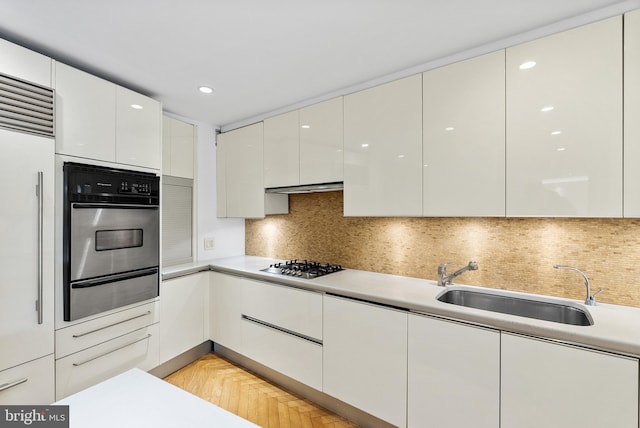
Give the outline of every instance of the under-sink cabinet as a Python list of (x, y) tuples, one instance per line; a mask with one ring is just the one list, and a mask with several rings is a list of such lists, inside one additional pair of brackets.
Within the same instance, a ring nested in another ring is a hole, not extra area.
[(406, 426), (407, 368), (407, 312), (400, 310), (339, 297), (325, 295), (323, 313), (323, 392), (360, 409), (394, 425), (401, 427)]
[(322, 390), (322, 293), (246, 279), (235, 276), (214, 272), (211, 279), (211, 326), (212, 340), (219, 344), (315, 389)]
[(56, 400), (60, 399), (135, 367), (145, 370), (149, 370), (159, 365), (158, 301), (147, 303), (69, 326), (56, 331)]
[(600, 428), (605, 427), (638, 428), (638, 359), (547, 341), (502, 332), (501, 338), (501, 428)]
[(500, 331), (422, 315), (409, 314), (408, 323), (408, 384), (407, 427), (423, 427), (428, 420), (428, 426), (443, 428), (473, 427), (478, 428), (497, 428), (500, 424)]

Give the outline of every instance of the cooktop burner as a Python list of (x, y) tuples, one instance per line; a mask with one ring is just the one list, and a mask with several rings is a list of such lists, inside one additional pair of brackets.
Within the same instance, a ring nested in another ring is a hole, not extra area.
[(342, 266), (335, 264), (324, 263), (304, 260), (301, 261), (296, 259), (273, 264), (269, 267), (261, 270), (270, 273), (278, 274), (310, 279), (343, 270)]

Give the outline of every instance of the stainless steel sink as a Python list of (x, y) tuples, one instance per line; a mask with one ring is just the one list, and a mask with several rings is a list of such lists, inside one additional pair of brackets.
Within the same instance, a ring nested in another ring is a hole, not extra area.
[(502, 313), (531, 318), (579, 326), (588, 326), (593, 325), (593, 320), (590, 314), (584, 309), (559, 302), (529, 299), (501, 294), (486, 293), (479, 291), (464, 289), (447, 289), (437, 297), (438, 301), (451, 304)]

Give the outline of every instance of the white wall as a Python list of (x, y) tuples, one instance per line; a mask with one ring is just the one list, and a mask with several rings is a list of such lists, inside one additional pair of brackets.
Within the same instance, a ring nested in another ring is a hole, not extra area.
[[(197, 226), (196, 259), (201, 260), (239, 255), (243, 255), (245, 251), (245, 224), (243, 219), (222, 219), (216, 218), (216, 168), (215, 127), (204, 123), (189, 121), (197, 126), (197, 178), (196, 182)], [(204, 238), (214, 238), (214, 250), (204, 250)]]

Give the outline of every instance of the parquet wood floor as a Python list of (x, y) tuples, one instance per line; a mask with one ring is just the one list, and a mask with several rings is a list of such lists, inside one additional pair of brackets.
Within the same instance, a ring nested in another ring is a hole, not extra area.
[(164, 379), (170, 383), (192, 393), (258, 425), (265, 428), (354, 428), (356, 425), (307, 400), (302, 399), (251, 373), (214, 354), (207, 354), (198, 360), (172, 374)]

